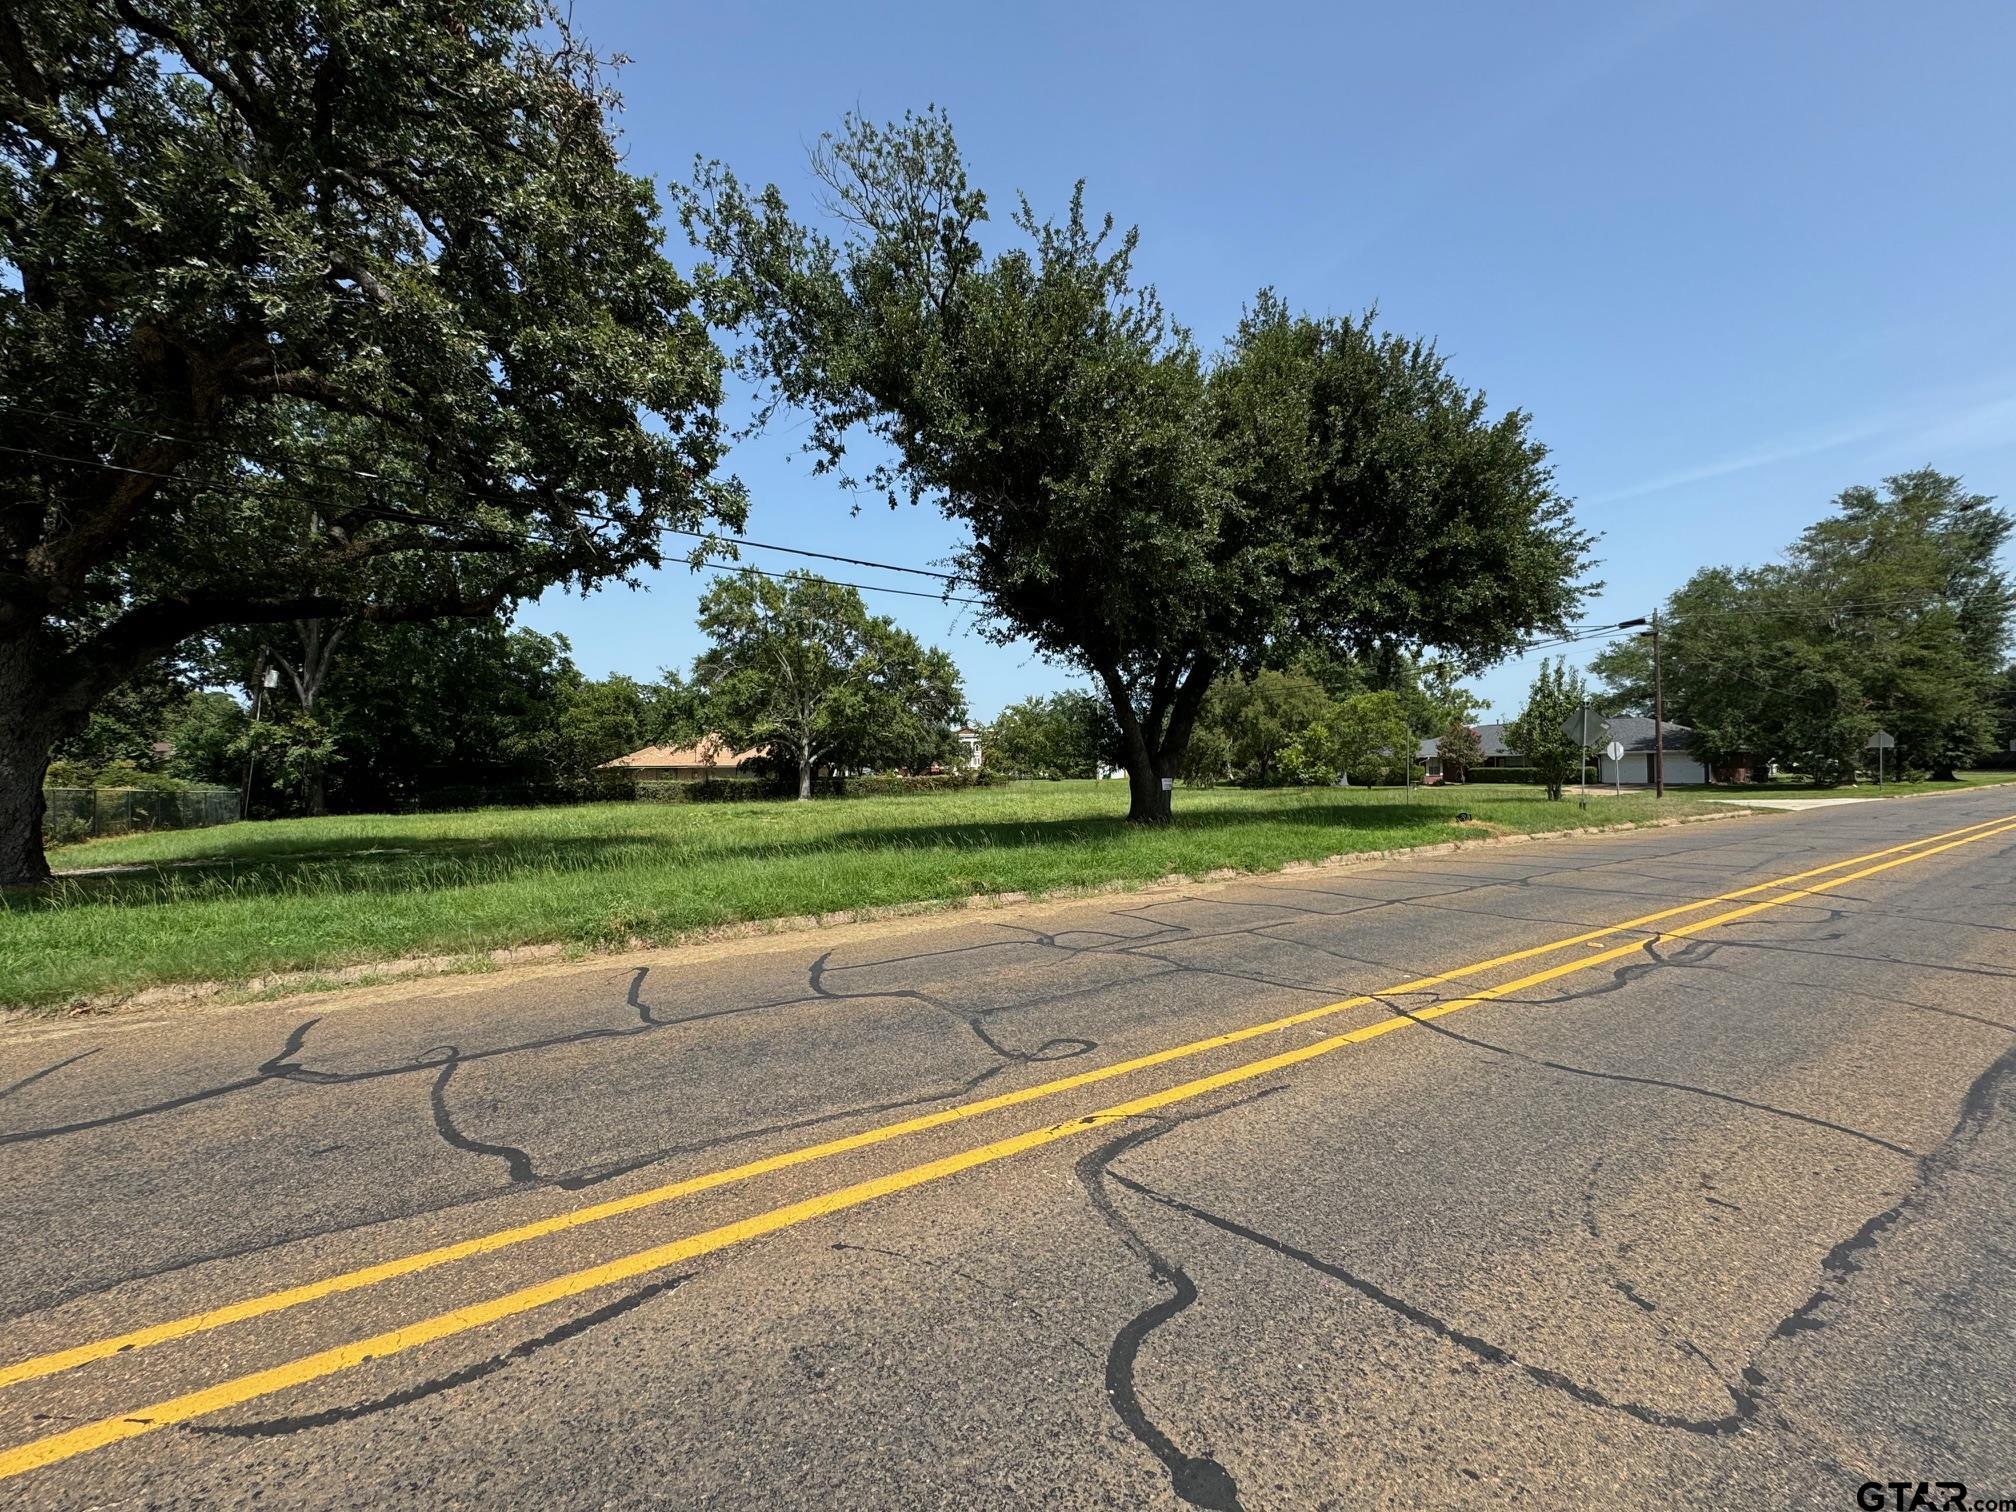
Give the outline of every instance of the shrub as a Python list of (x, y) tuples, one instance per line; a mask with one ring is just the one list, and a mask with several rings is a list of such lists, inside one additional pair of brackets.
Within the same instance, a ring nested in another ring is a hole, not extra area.
[(956, 771), (910, 776), (890, 774), (847, 778), (842, 780), (841, 791), (843, 796), (885, 796), (962, 790), (976, 785), (978, 774), (969, 768)]
[(1494, 767), (1482, 766), (1469, 769), (1464, 780), (1469, 784), (1488, 783), (1542, 785), (1543, 779), (1538, 769), (1531, 767)]
[[(635, 783), (633, 796), (639, 801), (669, 803), (796, 799), (795, 783), (760, 777), (730, 777), (701, 780), (646, 780)], [(997, 774), (961, 769), (957, 771), (911, 776), (896, 774), (814, 779), (814, 798), (893, 796), (952, 791), (993, 784), (1005, 780)]]
[(117, 760), (95, 767), (87, 763), (72, 761), (51, 762), (43, 781), (46, 788), (129, 790), (157, 793), (176, 793), (195, 790), (206, 785), (191, 782), (160, 772), (144, 769), (129, 761)]
[(79, 843), (91, 837), (91, 824), (86, 818), (73, 814), (60, 816), (50, 816), (44, 823), (44, 844), (54, 847)]
[(703, 779), (659, 779), (638, 781), (634, 786), (634, 796), (639, 801), (666, 803), (743, 801), (779, 796), (779, 788), (768, 779), (740, 777)]

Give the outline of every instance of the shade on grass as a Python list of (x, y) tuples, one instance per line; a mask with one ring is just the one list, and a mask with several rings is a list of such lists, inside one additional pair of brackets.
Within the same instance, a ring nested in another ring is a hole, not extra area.
[(1036, 893), (1218, 870), (1268, 871), (1290, 862), (1492, 833), (1646, 821), (1709, 808), (1695, 798), (1634, 796), (1548, 803), (1539, 789), (1485, 786), (1423, 790), (1217, 790), (1179, 792), (1175, 824), (1163, 830), (1126, 825), (1123, 784), (1029, 783), (957, 793), (870, 799), (694, 805), (609, 804), (567, 808), (261, 822), (98, 841), (56, 853), (58, 868), (135, 868), (109, 875), (67, 876), (45, 890), (0, 898), (0, 1004), (45, 1005), (165, 983), (244, 980), (268, 972), (326, 968), (418, 954), (464, 954), (523, 944), (603, 945), (662, 941), (712, 925), (1010, 891)]

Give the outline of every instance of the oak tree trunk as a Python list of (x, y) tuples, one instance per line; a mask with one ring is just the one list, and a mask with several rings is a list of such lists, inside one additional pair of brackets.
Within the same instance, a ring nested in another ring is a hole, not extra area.
[(1145, 758), (1137, 764), (1130, 750), (1128, 768), (1130, 795), (1129, 822), (1152, 825), (1166, 825), (1172, 821), (1171, 791), (1162, 788), (1162, 779), (1154, 761)]
[(43, 844), (44, 782), (51, 750), (59, 733), (34, 676), (29, 648), (22, 642), (0, 643), (0, 885), (44, 882), (50, 875)]
[(1124, 741), (1124, 760), (1130, 787), (1129, 823), (1162, 826), (1172, 822), (1172, 793), (1163, 783), (1171, 781), (1183, 762), (1198, 712), (1219, 666), (1214, 657), (1199, 653), (1190, 660), (1187, 671), (1179, 664), (1166, 667), (1157, 677), (1145, 710), (1137, 710), (1116, 658), (1087, 657), (1105, 686)]

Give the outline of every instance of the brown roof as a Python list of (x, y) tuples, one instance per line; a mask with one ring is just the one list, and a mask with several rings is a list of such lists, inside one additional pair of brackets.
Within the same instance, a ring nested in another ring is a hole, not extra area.
[(682, 747), (650, 746), (603, 763), (602, 769), (640, 769), (713, 766), (720, 769), (732, 770), (745, 761), (767, 754), (763, 747), (734, 751), (719, 734), (709, 734), (695, 745)]

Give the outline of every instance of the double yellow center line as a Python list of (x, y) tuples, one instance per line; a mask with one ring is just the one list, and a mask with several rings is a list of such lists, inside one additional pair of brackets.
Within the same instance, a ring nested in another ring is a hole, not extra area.
[[(1637, 954), (1659, 939), (1686, 937), (2014, 829), (2016, 821), (1997, 818), (1666, 909), (1270, 1021), (529, 1222), (0, 1367), (0, 1386), (12, 1385), (638, 1211), (683, 1197), (1002, 1110), (1311, 1023), (1392, 996), (1406, 995), (1569, 948), (1652, 927), (1679, 916), (1779, 889), (1793, 890), (1519, 977), (1472, 994), (1385, 1019), (1095, 1111), (844, 1187), (324, 1351), (0, 1451), (0, 1479), (211, 1413), (713, 1252), (1126, 1119), (1258, 1078), (1400, 1029)], [(1811, 887), (1794, 888), (1817, 877), (1830, 879)]]

